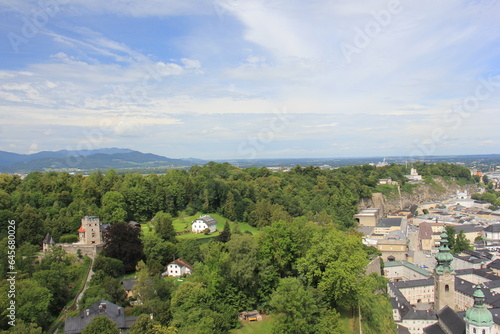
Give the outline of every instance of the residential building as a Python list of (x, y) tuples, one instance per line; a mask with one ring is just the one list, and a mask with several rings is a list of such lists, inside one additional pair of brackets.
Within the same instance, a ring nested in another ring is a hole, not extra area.
[(120, 331), (120, 333), (126, 333), (132, 324), (137, 320), (138, 316), (130, 317), (126, 317), (123, 308), (106, 300), (101, 299), (85, 310), (81, 312), (79, 316), (66, 318), (64, 328), (64, 334), (80, 334), (89, 323), (97, 316), (106, 316), (114, 322)]
[(177, 277), (189, 274), (191, 274), (193, 267), (187, 262), (179, 258), (179, 259), (176, 260), (171, 262), (167, 265), (166, 270), (162, 275), (165, 276), (177, 276)]
[(483, 239), (485, 242), (486, 246), (499, 246), (500, 248), (500, 224), (496, 223), (498, 224), (492, 224), (486, 227), (483, 231)]
[(207, 229), (208, 229), (210, 234), (216, 231), (216, 226), (217, 222), (212, 216), (208, 215), (204, 215), (192, 221), (192, 232), (198, 233), (203, 232)]

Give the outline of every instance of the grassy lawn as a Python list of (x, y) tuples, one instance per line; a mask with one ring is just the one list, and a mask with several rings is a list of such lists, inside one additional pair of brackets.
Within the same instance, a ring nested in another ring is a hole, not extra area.
[[(246, 223), (238, 223), (232, 222), (227, 219), (219, 214), (213, 213), (209, 214), (217, 221), (216, 227), (218, 231), (216, 232), (209, 235), (205, 235), (202, 233), (197, 234), (195, 233), (189, 233), (177, 236), (178, 240), (189, 239), (200, 239), (211, 238), (215, 237), (219, 235), (219, 231), (222, 231), (226, 222), (229, 221), (232, 230), (237, 227), (242, 232), (248, 231), (254, 234), (259, 234), (260, 231)], [(194, 215), (182, 218), (183, 219), (176, 219), (173, 221), (173, 225), (176, 232), (180, 232), (190, 230), (192, 221), (204, 214), (199, 212)]]
[(123, 280), (126, 279), (130, 279), (135, 278), (136, 274), (136, 272), (134, 272), (127, 275), (125, 275), (119, 279)]
[(178, 286), (185, 282), (190, 280), (190, 275), (185, 276), (187, 277), (178, 277), (166, 276), (165, 275), (164, 280), (168, 282), (174, 282), (172, 283), (176, 286)]
[[(141, 231), (143, 234), (147, 234), (152, 233), (152, 226), (153, 226), (151, 222), (146, 222), (148, 223), (141, 224)], [(150, 229), (151, 227), (151, 231)]]
[(262, 321), (254, 322), (242, 322), (243, 326), (242, 328), (230, 331), (231, 334), (264, 334), (271, 333), (273, 321), (272, 316), (266, 316)]

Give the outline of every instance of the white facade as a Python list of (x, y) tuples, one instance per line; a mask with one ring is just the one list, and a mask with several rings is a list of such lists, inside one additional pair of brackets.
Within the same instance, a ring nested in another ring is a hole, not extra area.
[(435, 291), (434, 285), (426, 285), (424, 286), (416, 286), (418, 287), (400, 289), (400, 291), (408, 301), (412, 305), (416, 305), (419, 303), (434, 303), (434, 299)]
[(197, 233), (203, 232), (207, 229), (209, 229), (210, 233), (214, 233), (216, 230), (216, 220), (212, 217), (208, 215), (206, 215), (198, 218), (192, 222), (192, 232)]
[(500, 243), (500, 224), (492, 224), (483, 230), (483, 238), (486, 242), (486, 245), (496, 245)]
[(492, 328), (488, 326), (489, 327), (484, 327), (476, 326), (472, 324), (466, 323), (466, 334), (492, 334)]
[(422, 334), (424, 328), (429, 326), (432, 325), (437, 322), (437, 320), (423, 319), (404, 319), (400, 324), (408, 328), (410, 334)]
[(186, 274), (191, 274), (191, 270), (190, 268), (186, 266), (182, 266), (178, 264), (172, 263), (167, 266), (167, 275), (170, 276), (182, 276)]

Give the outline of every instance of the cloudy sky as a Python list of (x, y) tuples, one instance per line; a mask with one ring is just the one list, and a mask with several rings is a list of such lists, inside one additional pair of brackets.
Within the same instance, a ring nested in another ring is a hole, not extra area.
[(421, 0), (417, 1), (257, 0), (0, 0), (0, 150), (21, 153), (66, 149), (74, 151), (108, 147), (128, 148), (175, 158), (197, 157), (202, 159), (296, 157), (403, 156), (500, 153), (500, 1)]

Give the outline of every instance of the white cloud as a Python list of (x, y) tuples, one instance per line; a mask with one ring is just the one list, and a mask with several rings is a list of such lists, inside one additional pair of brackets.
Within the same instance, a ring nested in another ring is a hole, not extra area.
[(186, 58), (182, 58), (181, 61), (185, 66), (188, 69), (199, 69), (201, 68), (201, 64), (200, 61)]
[[(112, 140), (129, 135), (132, 145), (152, 136), (168, 136), (162, 133), (152, 133), (153, 127), (168, 128), (170, 134), (193, 143), (202, 140), (217, 143), (239, 140), (263, 129), (274, 109), (284, 107), (297, 118), (290, 122), (290, 132), (276, 134), (276, 141), (261, 154), (334, 154), (337, 150), (375, 150), (379, 148), (396, 153), (398, 145), (408, 151), (417, 142), (429, 138), (432, 129), (446, 126), (444, 115), (456, 104), (473, 95), (480, 78), (498, 72), (497, 59), (500, 53), (499, 3), (473, 2), (444, 0), (437, 3), (427, 0), (416, 2), (401, 2), (401, 11), (392, 15), (387, 25), (381, 25), (372, 13), (387, 12), (389, 0), (350, 2), (281, 0), (151, 1), (136, 2), (75, 0), (63, 6), (58, 16), (62, 20), (83, 15), (107, 14), (111, 20), (105, 29), (112, 29), (114, 15), (124, 22), (136, 24), (135, 18), (155, 16), (163, 25), (173, 16), (179, 16), (176, 31), (170, 34), (154, 31), (148, 37), (159, 47), (145, 50), (145, 43), (131, 42), (116, 29), (109, 33), (91, 22), (68, 28), (54, 20), (55, 27), (48, 25), (41, 34), (55, 44), (50, 59), (40, 59), (18, 69), (0, 71), (0, 113), (17, 113), (5, 123), (20, 127), (26, 120), (40, 125), (95, 127), (105, 118), (112, 122), (106, 134)], [(499, 88), (454, 132), (465, 143), (468, 133), (482, 132), (486, 138), (476, 139), (475, 144), (488, 144), (498, 122)], [(349, 43), (358, 49), (349, 63), (341, 50), (342, 43)], [(15, 10), (28, 10), (37, 3), (18, 4), (5, 0), (2, 6)], [(365, 27), (378, 23), (381, 31), (368, 35)], [(458, 147), (450, 140), (439, 143), (441, 149)], [(359, 31), (365, 34), (366, 46), (357, 45)], [(475, 118), (488, 117), (488, 125), (475, 123)], [(58, 133), (49, 127), (45, 133)], [(369, 137), (372, 146), (363, 145)], [(397, 145), (389, 144), (398, 138)], [(320, 147), (314, 150), (313, 141)]]
[(316, 128), (331, 127), (335, 127), (339, 125), (339, 123), (331, 123), (329, 124), (325, 124), (309, 125), (304, 125), (304, 127), (309, 128)]

